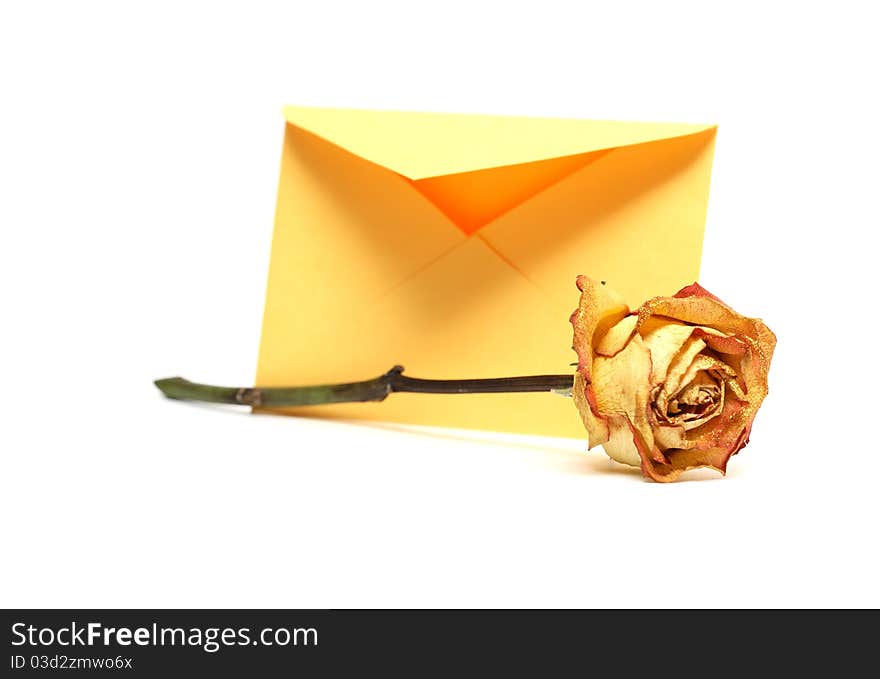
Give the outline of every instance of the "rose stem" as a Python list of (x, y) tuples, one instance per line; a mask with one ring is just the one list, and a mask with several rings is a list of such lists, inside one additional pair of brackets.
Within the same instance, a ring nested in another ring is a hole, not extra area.
[(215, 403), (271, 407), (316, 405), (332, 403), (382, 401), (392, 392), (447, 394), (533, 392), (569, 392), (573, 384), (573, 375), (542, 375), (481, 379), (439, 380), (413, 378), (403, 375), (403, 366), (396, 366), (382, 375), (370, 380), (347, 383), (292, 387), (244, 388), (216, 386), (194, 383), (180, 377), (160, 379), (153, 382), (167, 398)]

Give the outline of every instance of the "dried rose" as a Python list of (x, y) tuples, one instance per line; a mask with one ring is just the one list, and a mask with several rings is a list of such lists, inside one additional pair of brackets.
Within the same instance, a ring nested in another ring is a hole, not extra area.
[(746, 445), (755, 415), (767, 393), (768, 370), (777, 338), (762, 322), (739, 314), (694, 282), (671, 297), (654, 297), (632, 312), (613, 291), (583, 275), (576, 280), (581, 293), (580, 305), (571, 318), (579, 361), (572, 393), (589, 435), (589, 448), (601, 444), (612, 459), (641, 468), (644, 475), (656, 481), (673, 481), (685, 470), (709, 466), (725, 474), (728, 459)]

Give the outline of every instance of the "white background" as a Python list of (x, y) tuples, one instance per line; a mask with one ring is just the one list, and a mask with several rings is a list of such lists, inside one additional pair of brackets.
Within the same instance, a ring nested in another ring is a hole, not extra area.
[[(869, 3), (730, 3), (652, 3), (651, 8), (607, 2), (463, 3), (163, 3), (155, 2), (4, 2), (0, 11), (0, 286), (2, 291), (0, 604), (7, 606), (175, 607), (548, 606), (879, 606), (877, 324), (878, 49)], [(165, 401), (150, 380), (176, 374), (218, 383), (245, 384), (253, 380), (286, 104), (720, 123), (701, 282), (745, 314), (763, 317), (779, 337), (770, 390), (747, 449), (732, 460), (727, 479), (700, 472), (675, 485), (652, 484), (577, 441), (487, 437), (464, 432), (429, 434), (386, 427), (250, 415)]]

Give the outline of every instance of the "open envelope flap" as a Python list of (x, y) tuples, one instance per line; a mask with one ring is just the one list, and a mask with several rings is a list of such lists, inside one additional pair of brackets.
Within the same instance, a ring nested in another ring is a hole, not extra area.
[(532, 162), (414, 180), (410, 180), (415, 188), (467, 235), (471, 235), (506, 212), (608, 153), (611, 149), (604, 149), (599, 151)]
[(283, 110), (287, 122), (308, 131), (357, 155), (414, 180), (591, 153), (621, 146), (645, 143), (697, 133), (715, 127), (703, 124), (652, 123), (523, 117), (332, 109), (288, 106)]

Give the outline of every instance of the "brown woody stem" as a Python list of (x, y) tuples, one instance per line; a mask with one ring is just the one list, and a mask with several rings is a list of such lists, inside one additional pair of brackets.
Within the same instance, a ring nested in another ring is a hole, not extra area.
[(301, 406), (351, 402), (383, 401), (391, 392), (447, 394), (535, 392), (556, 392), (569, 396), (573, 383), (573, 375), (543, 375), (480, 379), (440, 380), (414, 378), (403, 375), (403, 366), (394, 366), (391, 370), (371, 380), (347, 383), (292, 387), (239, 388), (215, 386), (195, 383), (179, 377), (156, 380), (155, 384), (166, 397), (174, 399), (264, 407)]

